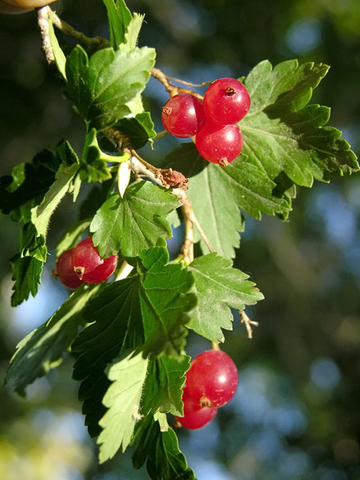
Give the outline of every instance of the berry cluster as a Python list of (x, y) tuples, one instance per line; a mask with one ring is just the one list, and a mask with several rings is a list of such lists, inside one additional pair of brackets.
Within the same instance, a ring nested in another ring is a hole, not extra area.
[(63, 284), (69, 288), (74, 289), (78, 288), (83, 283), (101, 283), (108, 279), (116, 269), (118, 258), (117, 254), (104, 259), (100, 257), (97, 248), (93, 245), (92, 237), (88, 237), (79, 243), (75, 248), (67, 250), (60, 255), (57, 262), (56, 275)]
[(162, 121), (165, 128), (170, 134), (182, 138), (195, 136), (195, 143), (198, 151), (202, 157), (210, 162), (225, 166), (240, 154), (243, 144), (243, 138), (240, 128), (237, 123), (246, 115), (250, 107), (250, 96), (245, 86), (237, 80), (232, 78), (222, 78), (212, 83), (206, 91), (203, 102), (193, 95), (186, 93), (181, 93), (174, 96), (167, 101), (162, 110)]
[(188, 429), (197, 429), (201, 428), (210, 422), (215, 416), (219, 407), (227, 403), (234, 396), (238, 383), (238, 373), (235, 364), (227, 354), (219, 350), (208, 350), (200, 354), (192, 361), (191, 366), (186, 376), (186, 384), (183, 390), (184, 413), (183, 417), (176, 417), (177, 423)]

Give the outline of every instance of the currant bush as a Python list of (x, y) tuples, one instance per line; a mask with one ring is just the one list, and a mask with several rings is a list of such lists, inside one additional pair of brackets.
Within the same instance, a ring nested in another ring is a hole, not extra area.
[(83, 282), (74, 271), (74, 269), (72, 261), (72, 257), (73, 249), (69, 249), (61, 254), (57, 260), (56, 271), (56, 276), (58, 277), (62, 284), (71, 289), (75, 289), (79, 287)]
[(196, 136), (196, 146), (199, 153), (202, 157), (210, 162), (224, 166), (236, 158), (240, 154), (243, 144), (243, 139), (241, 131), (237, 124), (231, 125), (221, 125), (208, 121), (206, 123)]
[(72, 257), (73, 268), (76, 274), (79, 278), (81, 280), (88, 283), (98, 283), (103, 282), (109, 278), (116, 269), (118, 258), (117, 254), (104, 259), (99, 254), (97, 248), (93, 245), (92, 237), (88, 237), (79, 243), (73, 250)]
[(218, 408), (201, 407), (198, 397), (194, 397), (190, 392), (186, 385), (183, 390), (183, 394), (182, 398), (184, 405), (184, 415), (181, 417), (175, 417), (178, 424), (188, 429), (199, 429), (211, 422), (216, 415)]
[(238, 383), (238, 374), (236, 366), (232, 360), (225, 352), (218, 350), (208, 350), (203, 352), (194, 359), (186, 376), (186, 385), (189, 396), (194, 399), (198, 399), (198, 404), (203, 405), (217, 407), (224, 405), (232, 398), (235, 393)]
[(190, 94), (182, 93), (171, 97), (163, 107), (161, 116), (164, 127), (172, 135), (183, 138), (193, 136), (198, 132), (205, 120), (204, 108), (201, 100)]
[(208, 119), (214, 122), (225, 125), (231, 125), (240, 121), (247, 113), (250, 107), (250, 96), (245, 86), (237, 80), (232, 78), (223, 78), (216, 81), (210, 85), (205, 94), (203, 104), (205, 113)]

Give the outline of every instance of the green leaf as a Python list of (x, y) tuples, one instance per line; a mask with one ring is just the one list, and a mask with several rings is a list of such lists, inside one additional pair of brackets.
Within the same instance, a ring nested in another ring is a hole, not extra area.
[(147, 372), (148, 360), (143, 357), (142, 352), (135, 355), (132, 351), (115, 360), (108, 370), (107, 375), (110, 381), (113, 382), (107, 391), (103, 399), (103, 404), (108, 410), (99, 422), (102, 430), (97, 442), (100, 446), (100, 451), (99, 456), (100, 464), (112, 458), (120, 448), (124, 451), (130, 443), (137, 422), (141, 417), (139, 412), (143, 387)]
[[(251, 216), (260, 219), (262, 213), (268, 214), (285, 213), (289, 208), (288, 202), (273, 195), (273, 191), (276, 185), (263, 171), (256, 166), (242, 162), (241, 157), (233, 161), (225, 169), (210, 163), (203, 159), (196, 151), (195, 146), (191, 143), (182, 145), (171, 152), (167, 159), (167, 165), (175, 170), (181, 171), (186, 177), (190, 177), (188, 196), (191, 202), (196, 217), (215, 251), (227, 258), (232, 258), (235, 254), (234, 248), (239, 247), (240, 241), (239, 232), (243, 231), (244, 226), (242, 217), (239, 211), (239, 207)], [(195, 231), (194, 241), (202, 240), (199, 233)], [(203, 250), (208, 248), (202, 243)]]
[(123, 197), (116, 194), (110, 196), (97, 212), (90, 226), (90, 231), (94, 233), (93, 238), (94, 244), (98, 246), (100, 255), (105, 258), (120, 251), (124, 257), (134, 257), (139, 255), (141, 251), (155, 245), (159, 238), (168, 238), (172, 236), (171, 227), (166, 218), (168, 214), (179, 206), (179, 199), (169, 191), (150, 182), (141, 181), (134, 183), (127, 187)]
[(41, 202), (45, 194), (51, 185), (55, 180), (55, 175), (59, 167), (60, 161), (49, 151), (46, 150), (36, 155), (31, 163), (25, 163), (17, 165), (13, 170), (11, 175), (5, 175), (0, 178), (0, 209), (5, 214), (11, 214), (14, 220), (21, 220), (26, 224), (30, 219), (30, 210)]
[(300, 66), (295, 59), (278, 64), (273, 68), (268, 61), (261, 62), (249, 74), (245, 81), (251, 98), (251, 106), (247, 115), (240, 123), (244, 138), (244, 145), (242, 155), (242, 163), (250, 163), (259, 167), (274, 181), (283, 172), (294, 183), (301, 186), (311, 187), (314, 179), (322, 181), (329, 179), (329, 173), (351, 173), (359, 168), (356, 158), (349, 145), (341, 136), (341, 131), (326, 125), (330, 117), (330, 109), (317, 105), (307, 105), (312, 95), (312, 91), (326, 74), (329, 67), (322, 64), (306, 63)]
[(186, 330), (183, 326), (189, 319), (187, 312), (195, 306), (196, 298), (192, 293), (188, 293), (193, 284), (192, 275), (179, 264), (168, 264), (168, 253), (165, 248), (155, 247), (143, 252), (137, 264), (137, 274), (120, 281), (105, 286), (103, 291), (86, 308), (86, 317), (90, 325), (80, 333), (73, 345), (73, 351), (78, 357), (74, 366), (74, 378), (82, 381), (79, 393), (79, 399), (84, 400), (83, 411), (87, 416), (86, 420), (91, 436), (99, 433), (98, 423), (103, 414), (102, 399), (109, 385), (108, 379), (104, 375), (104, 368), (126, 349), (141, 349), (145, 356), (152, 354), (156, 356), (163, 352), (170, 355), (180, 355), (185, 345)]
[[(295, 185), (311, 187), (314, 180), (328, 181), (330, 173), (351, 173), (359, 168), (355, 155), (337, 129), (326, 126), (329, 119), (329, 108), (316, 105), (307, 105), (315, 88), (328, 71), (328, 66), (320, 64), (309, 63), (299, 66), (296, 60), (280, 63), (274, 69), (268, 61), (262, 62), (253, 69), (244, 81), (251, 97), (251, 106), (249, 112), (239, 124), (243, 132), (244, 146), (240, 156), (223, 169), (201, 159), (191, 144), (182, 145), (168, 156), (168, 166), (180, 171), (189, 177), (189, 197), (193, 204), (194, 212), (209, 242), (218, 253), (232, 259), (239, 244), (239, 232), (244, 228), (237, 207), (259, 220), (262, 214), (276, 214), (286, 219), (291, 209), (291, 200), (295, 195)], [(201, 240), (198, 234), (194, 240)], [(202, 247), (207, 248), (202, 240)], [(198, 191), (203, 193), (200, 198)]]
[(215, 252), (208, 255), (196, 258), (190, 265), (189, 268), (195, 278), (194, 291), (198, 299), (198, 304), (193, 311), (191, 319), (188, 327), (193, 329), (195, 332), (213, 342), (219, 343), (224, 341), (223, 329), (231, 330), (232, 326), (233, 316), (230, 307), (241, 310), (247, 305), (252, 305), (263, 298), (263, 295), (255, 288), (255, 284), (248, 280), (248, 276), (239, 270), (232, 267), (232, 263), (230, 260), (217, 256)]
[(81, 220), (75, 223), (68, 228), (56, 245), (57, 252), (56, 253), (57, 260), (61, 254), (67, 250), (75, 247), (79, 242), (84, 231), (88, 228), (90, 224), (90, 220)]
[(90, 127), (100, 130), (113, 125), (125, 116), (132, 112), (128, 104), (143, 90), (150, 76), (150, 71), (155, 61), (155, 50), (145, 47), (137, 48), (130, 51), (120, 50), (115, 51), (110, 48), (97, 51), (89, 60), (85, 52), (80, 46), (76, 46), (67, 59), (66, 69), (69, 93), (82, 117), (90, 123)]
[[(65, 194), (69, 191), (71, 184), (78, 170), (78, 165), (75, 164), (70, 167), (61, 167), (57, 173), (55, 182), (51, 186), (45, 195), (42, 202), (31, 211), (31, 220), (37, 231), (37, 237), (46, 238), (49, 223), (52, 215)], [(43, 262), (46, 262), (46, 250), (44, 253), (44, 249), (39, 249), (32, 252), (32, 256)]]
[(126, 31), (124, 44), (122, 47), (129, 51), (136, 48), (137, 46), (139, 34), (145, 17), (145, 15), (134, 13), (132, 18), (127, 27)]
[(145, 145), (147, 142), (156, 136), (153, 123), (149, 112), (138, 113), (135, 117), (121, 119), (121, 120), (113, 127), (117, 129), (129, 139), (131, 145), (134, 149), (138, 149)]
[(169, 426), (166, 431), (161, 431), (159, 422), (154, 421), (150, 415), (142, 421), (139, 426), (136, 438), (136, 450), (133, 456), (133, 464), (135, 469), (139, 469), (146, 463), (147, 472), (152, 480), (172, 480), (176, 479), (183, 480), (196, 480), (194, 473), (188, 466), (185, 457), (179, 449), (178, 440), (174, 431)]
[(150, 360), (149, 365), (148, 373), (143, 391), (143, 398), (141, 408), (141, 413), (145, 415), (151, 413), (155, 414), (158, 410), (164, 413), (170, 412), (174, 415), (183, 415), (182, 391), (185, 381), (185, 375), (190, 366), (190, 357), (183, 355), (179, 357), (169, 357), (163, 356)]
[(63, 78), (66, 80), (66, 70), (65, 72), (66, 57), (63, 51), (60, 46), (54, 30), (53, 22), (52, 20), (54, 13), (51, 13), (47, 20), (49, 32), (49, 38), (52, 52), (55, 58), (55, 62), (58, 69)]
[[(11, 365), (6, 375), (5, 382), (13, 382), (16, 390), (20, 395), (25, 395), (25, 388), (37, 378), (43, 376), (52, 368), (56, 367), (61, 363), (63, 352), (67, 350), (73, 340), (77, 335), (79, 326), (83, 324), (84, 320), (82, 316), (82, 311), (87, 302), (98, 292), (99, 286), (88, 287), (84, 285), (77, 289), (45, 323), (30, 333), (17, 345), (17, 349), (11, 360)], [(28, 257), (20, 260), (40, 263), (36, 259)]]
[(119, 45), (125, 42), (125, 36), (128, 26), (132, 19), (132, 15), (126, 4), (124, 0), (117, 0), (116, 3), (112, 0), (103, 0), (106, 7), (108, 16), (110, 31), (110, 43), (113, 49), (116, 50), (118, 49)]
[(28, 299), (29, 295), (35, 296), (38, 290), (38, 286), (41, 282), (41, 277), (43, 262), (40, 261), (33, 257), (21, 257), (19, 253), (10, 260), (10, 261), (13, 274), (12, 279), (14, 281), (13, 292), (11, 299), (11, 304), (14, 308), (19, 305), (24, 301)]
[(106, 160), (103, 159), (103, 154), (99, 147), (96, 136), (96, 129), (93, 128), (87, 133), (81, 159), (81, 167), (79, 171), (80, 179), (84, 182), (102, 182), (111, 179), (111, 172)]

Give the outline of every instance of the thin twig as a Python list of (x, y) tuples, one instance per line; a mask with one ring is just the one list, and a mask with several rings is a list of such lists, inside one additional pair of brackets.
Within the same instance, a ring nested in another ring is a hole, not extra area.
[(206, 245), (210, 253), (214, 253), (216, 251), (215, 250), (210, 242), (193, 212), (192, 215), (191, 219), (194, 225), (198, 231), (202, 239)]
[(251, 325), (253, 325), (257, 327), (259, 324), (260, 323), (251, 320), (247, 315), (244, 310), (239, 310), (240, 316), (240, 322), (245, 324), (246, 329), (248, 334), (248, 338), (251, 339), (253, 338), (253, 331), (251, 327)]
[(200, 84), (196, 84), (180, 79), (170, 76), (166, 75), (167, 79), (172, 80), (176, 82), (181, 83), (190, 87), (201, 88), (209, 85), (214, 82), (212, 81), (203, 82)]
[(173, 85), (170, 81), (168, 76), (164, 74), (161, 70), (157, 68), (153, 68), (150, 72), (152, 77), (156, 79), (161, 83), (163, 84), (166, 90), (170, 95), (170, 97), (172, 97), (180, 93), (188, 93), (202, 100), (203, 96), (191, 90), (180, 87), (177, 87)]
[(49, 7), (44, 7), (48, 9), (48, 17), (52, 19), (52, 22), (56, 28), (60, 30), (63, 34), (67, 36), (75, 39), (86, 48), (90, 48), (93, 47), (97, 49), (106, 48), (110, 46), (110, 42), (107, 40), (99, 36), (93, 37), (86, 37), (83, 33), (76, 30), (70, 25), (64, 21)]

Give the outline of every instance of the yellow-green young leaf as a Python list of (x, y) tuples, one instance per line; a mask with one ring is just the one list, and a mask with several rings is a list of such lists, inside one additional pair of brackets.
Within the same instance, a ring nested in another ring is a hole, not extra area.
[(130, 184), (122, 197), (117, 194), (110, 196), (97, 212), (90, 226), (90, 231), (94, 233), (93, 242), (98, 247), (100, 255), (105, 258), (120, 251), (124, 257), (136, 257), (144, 250), (155, 245), (160, 237), (166, 239), (172, 236), (171, 226), (166, 218), (169, 213), (179, 207), (179, 199), (168, 190), (148, 182), (141, 181)]
[[(47, 232), (49, 223), (52, 215), (60, 202), (69, 189), (78, 169), (78, 165), (74, 164), (73, 166), (60, 168), (56, 176), (56, 180), (51, 186), (45, 195), (43, 201), (37, 206), (32, 209), (31, 214), (31, 220), (37, 231), (37, 237), (42, 237), (46, 239)], [(32, 253), (33, 256), (44, 263), (46, 260), (46, 252), (40, 249)]]
[(99, 456), (100, 464), (112, 458), (120, 448), (124, 451), (131, 441), (136, 423), (140, 420), (140, 404), (142, 393), (147, 371), (148, 359), (144, 358), (141, 352), (136, 355), (131, 351), (115, 360), (108, 370), (107, 375), (109, 379), (112, 383), (108, 389), (103, 399), (103, 404), (108, 410), (99, 422), (102, 430), (97, 442), (100, 446), (100, 451)]
[(103, 0), (106, 7), (108, 16), (110, 31), (110, 43), (113, 49), (117, 50), (120, 44), (124, 43), (125, 39), (125, 35), (129, 24), (132, 18), (132, 15), (126, 4), (124, 0), (117, 0), (115, 3), (114, 0)]
[(52, 23), (52, 18), (54, 14), (52, 13), (47, 20), (49, 32), (49, 38), (51, 46), (51, 49), (53, 53), (55, 58), (55, 62), (58, 69), (63, 78), (66, 80), (66, 73), (65, 69), (66, 61), (66, 57), (63, 51), (60, 46), (54, 30), (53, 21)]
[(253, 305), (258, 301), (264, 299), (262, 293), (257, 290), (254, 283), (248, 280), (248, 275), (232, 267), (232, 263), (230, 260), (217, 256), (215, 252), (208, 255), (199, 257), (190, 264), (189, 269), (193, 274), (195, 281), (193, 289), (198, 299), (198, 303), (193, 311), (188, 327), (209, 340), (218, 343), (224, 341), (224, 337), (222, 329), (231, 330), (232, 328), (233, 317), (230, 307), (241, 310), (247, 305)]

